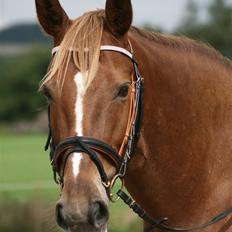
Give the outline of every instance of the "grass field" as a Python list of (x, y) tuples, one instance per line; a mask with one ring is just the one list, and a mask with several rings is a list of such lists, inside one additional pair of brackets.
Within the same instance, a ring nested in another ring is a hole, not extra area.
[[(9, 208), (10, 203), (20, 206), (27, 204), (36, 204), (32, 207), (35, 212), (35, 207), (43, 207), (43, 208), (53, 212), (53, 208), (58, 197), (59, 193), (58, 187), (53, 182), (51, 169), (50, 167), (48, 153), (43, 151), (44, 144), (46, 139), (46, 135), (23, 135), (19, 136), (15, 135), (0, 135), (0, 213), (2, 211), (1, 206)], [(132, 214), (126, 206), (119, 202), (111, 205), (111, 214), (110, 227), (109, 231), (116, 232), (135, 231), (141, 231), (141, 225), (136, 216)], [(18, 211), (16, 209), (9, 213), (8, 218), (12, 217), (13, 221), (14, 213)], [(50, 228), (43, 231), (57, 231), (57, 228), (49, 227)], [(1, 232), (16, 232), (12, 230), (1, 230), (1, 224), (0, 226)], [(38, 229), (30, 232), (38, 231), (42, 232)], [(0, 224), (4, 222), (0, 219)]]

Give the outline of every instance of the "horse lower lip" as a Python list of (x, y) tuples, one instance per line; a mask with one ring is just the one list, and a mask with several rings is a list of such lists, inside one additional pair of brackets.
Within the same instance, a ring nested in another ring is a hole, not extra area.
[(85, 224), (87, 225), (80, 224), (82, 225), (74, 225), (70, 227), (66, 230), (64, 231), (69, 232), (101, 232), (105, 231), (104, 228), (97, 229), (92, 227), (92, 226)]
[(72, 232), (78, 231), (78, 227), (79, 226), (75, 225), (71, 227), (70, 230)]

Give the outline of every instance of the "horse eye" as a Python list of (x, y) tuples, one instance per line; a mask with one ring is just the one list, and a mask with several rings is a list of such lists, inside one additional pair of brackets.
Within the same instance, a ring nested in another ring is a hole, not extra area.
[(123, 85), (125, 86), (121, 86), (118, 92), (117, 97), (118, 98), (126, 98), (128, 96), (129, 90), (129, 86), (127, 85)]
[(48, 89), (47, 89), (45, 86), (42, 90), (43, 93), (46, 98), (50, 101), (52, 100), (52, 96)]

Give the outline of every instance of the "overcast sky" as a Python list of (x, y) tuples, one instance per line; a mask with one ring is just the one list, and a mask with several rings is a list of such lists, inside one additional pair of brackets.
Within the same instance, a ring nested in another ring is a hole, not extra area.
[[(171, 30), (180, 22), (183, 17), (186, 5), (188, 0), (132, 0), (134, 11), (134, 25), (140, 25), (144, 23), (150, 23), (155, 25), (159, 25), (167, 30)], [(26, 22), (31, 22), (36, 20), (35, 8), (34, 4), (34, 0), (0, 0), (0, 27), (17, 23)], [(60, 0), (63, 6), (71, 18), (75, 18), (88, 10), (91, 10), (99, 8), (104, 8), (105, 2), (107, 0)], [(204, 18), (204, 7), (213, 0), (195, 0), (201, 5), (202, 9), (201, 13)]]

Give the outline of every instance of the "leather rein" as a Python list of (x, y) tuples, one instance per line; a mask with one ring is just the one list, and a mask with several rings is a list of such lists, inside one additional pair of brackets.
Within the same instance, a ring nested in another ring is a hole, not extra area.
[[(50, 159), (54, 175), (54, 179), (57, 184), (63, 185), (64, 170), (68, 157), (75, 152), (87, 154), (96, 166), (100, 175), (102, 183), (105, 188), (110, 200), (114, 202), (113, 196), (111, 192), (117, 179), (121, 179), (122, 183), (125, 176), (129, 162), (133, 156), (139, 138), (142, 118), (143, 114), (144, 80), (140, 74), (137, 62), (132, 52), (120, 47), (105, 45), (99, 49), (103, 52), (117, 52), (129, 58), (133, 65), (134, 73), (131, 79), (130, 106), (128, 121), (126, 128), (125, 135), (120, 148), (117, 152), (113, 147), (98, 139), (80, 136), (70, 137), (66, 138), (56, 145), (53, 141), (51, 128), (50, 111), (48, 107), (49, 128), (49, 132), (45, 148), (46, 152), (50, 148)], [(168, 219), (166, 218), (160, 220), (154, 219), (128, 195), (121, 189), (117, 193), (118, 198), (121, 198), (136, 214), (150, 225), (150, 227), (144, 231), (147, 232), (157, 229), (167, 231), (190, 231), (203, 229), (222, 220), (232, 213), (232, 207), (223, 212), (212, 219), (207, 223), (190, 228), (181, 228), (169, 226), (167, 223)], [(109, 158), (113, 163), (116, 168), (116, 174), (112, 180), (109, 180), (103, 165), (98, 156), (103, 155)], [(51, 54), (54, 55), (59, 51), (59, 47), (54, 47)]]

